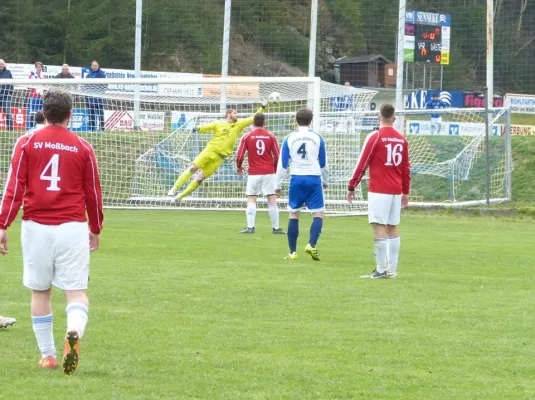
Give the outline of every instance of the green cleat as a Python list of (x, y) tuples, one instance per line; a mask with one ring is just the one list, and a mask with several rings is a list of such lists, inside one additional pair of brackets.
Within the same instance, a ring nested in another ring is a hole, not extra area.
[(291, 253), (289, 253), (285, 258), (284, 256), (284, 260), (296, 260), (297, 258), (297, 253), (295, 252)]
[(309, 244), (307, 244), (305, 248), (306, 253), (308, 253), (314, 261), (320, 261), (320, 257), (318, 252), (316, 248)]

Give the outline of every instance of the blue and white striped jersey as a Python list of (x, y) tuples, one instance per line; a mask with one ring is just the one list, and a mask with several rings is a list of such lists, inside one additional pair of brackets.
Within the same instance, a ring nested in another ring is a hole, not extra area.
[(277, 188), (280, 188), (286, 174), (286, 171), (289, 166), (291, 176), (321, 176), (323, 185), (328, 185), (328, 170), (326, 149), (325, 142), (322, 136), (314, 132), (309, 131), (308, 127), (299, 127), (298, 130), (292, 133), (285, 138), (281, 148), (281, 152), (277, 172)]

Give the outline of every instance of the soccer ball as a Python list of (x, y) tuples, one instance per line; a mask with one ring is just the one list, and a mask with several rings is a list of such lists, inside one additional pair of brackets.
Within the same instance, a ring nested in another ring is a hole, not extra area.
[(279, 103), (281, 101), (281, 97), (280, 93), (276, 92), (272, 92), (269, 96), (269, 102), (272, 103)]

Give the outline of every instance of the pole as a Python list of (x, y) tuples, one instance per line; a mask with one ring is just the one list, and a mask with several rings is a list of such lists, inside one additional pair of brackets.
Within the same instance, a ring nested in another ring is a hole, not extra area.
[(511, 112), (510, 108), (506, 110), (505, 133), (504, 131), (505, 140), (506, 162), (506, 177), (507, 181), (506, 190), (507, 191), (506, 196), (509, 200), (513, 200), (512, 185), (512, 174), (513, 164), (512, 159), (511, 136)]
[(398, 26), (397, 41), (397, 61), (396, 94), (396, 109), (400, 111), (404, 109), (403, 94), (403, 87), (404, 51), (405, 18), (406, 10), (406, 0), (400, 0), (399, 3)]
[(485, 105), (485, 147), (486, 169), (486, 205), (490, 207), (490, 158), (489, 145), (490, 138), (489, 115), (489, 104), (488, 100), (489, 92), (488, 87), (484, 88), (486, 98)]
[(426, 79), (427, 65), (425, 62), (423, 65), (423, 88), (421, 89), (425, 90), (426, 88)]
[[(222, 49), (222, 65), (221, 76), (224, 78), (228, 77), (228, 69), (229, 51), (230, 37), (231, 15), (231, 6), (232, 0), (225, 0), (224, 21), (224, 27)], [(225, 113), (227, 98), (226, 84), (221, 84), (220, 107), (220, 111), (223, 115)]]
[(442, 92), (443, 88), (443, 65), (441, 65), (440, 68), (440, 89)]
[(408, 89), (409, 85), (409, 64), (408, 62), (404, 64), (405, 72), (405, 83), (404, 88), (407, 89)]
[[(316, 54), (317, 32), (318, 10), (318, 0), (311, 0), (311, 20), (309, 44), (309, 55), (308, 76), (312, 78), (315, 77), (316, 63)], [(309, 84), (308, 91), (308, 98), (307, 107), (313, 110), (315, 114), (313, 122), (316, 121), (319, 125), (320, 117), (320, 109), (315, 110), (315, 106), (320, 103), (317, 103), (315, 97), (318, 93), (318, 91), (314, 84)]]
[(486, 82), (488, 90), (488, 95), (487, 100), (489, 108), (492, 108), (493, 104), (494, 92), (493, 84), (494, 72), (493, 68), (494, 64), (494, 47), (493, 43), (494, 33), (494, 29), (493, 0), (487, 0), (487, 29), (486, 52)]
[(318, 0), (312, 0), (311, 5), (311, 25), (310, 30), (309, 53), (309, 57), (308, 76), (312, 78), (315, 76), (316, 56), (317, 29), (318, 13)]
[(434, 66), (430, 65), (429, 70), (429, 88), (432, 89), (433, 89), (432, 77), (433, 67)]
[[(141, 78), (141, 49), (142, 27), (142, 0), (136, 0), (136, 15), (135, 38), (135, 78)], [(134, 90), (134, 130), (138, 130), (140, 126), (140, 85), (136, 83)]]

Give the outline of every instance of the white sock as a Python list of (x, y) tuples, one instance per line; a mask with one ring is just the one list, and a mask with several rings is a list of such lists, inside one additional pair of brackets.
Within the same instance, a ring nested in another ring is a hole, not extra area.
[(398, 261), (400, 246), (400, 237), (396, 237), (396, 238), (389, 237), (387, 242), (388, 244), (388, 259), (390, 266), (390, 272), (397, 272)]
[(88, 321), (88, 307), (83, 304), (79, 303), (72, 303), (66, 306), (67, 318), (67, 331), (75, 330), (79, 333), (79, 337), (82, 338), (85, 330), (86, 325)]
[(376, 266), (377, 272), (382, 273), (386, 271), (387, 244), (387, 238), (376, 238), (374, 241), (374, 253), (376, 261)]
[(269, 213), (271, 220), (273, 229), (279, 229), (279, 209), (277, 204), (269, 204), (268, 207)]
[(44, 316), (31, 316), (32, 320), (33, 330), (35, 334), (36, 339), (43, 358), (50, 356), (56, 357), (56, 351), (54, 342), (53, 329), (53, 314), (51, 313)]
[(255, 227), (256, 207), (256, 203), (247, 203), (246, 215), (247, 219), (247, 227), (249, 228), (253, 228)]

